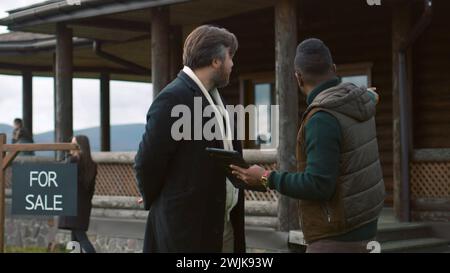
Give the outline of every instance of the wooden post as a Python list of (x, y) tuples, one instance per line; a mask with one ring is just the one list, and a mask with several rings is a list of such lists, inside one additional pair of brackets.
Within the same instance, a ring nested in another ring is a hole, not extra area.
[(173, 26), (172, 28), (171, 26), (170, 39), (170, 74), (169, 72), (170, 77), (169, 81), (175, 78), (180, 70), (181, 70), (183, 66), (182, 63), (182, 53), (183, 49), (182, 38), (183, 34), (182, 33), (182, 28), (179, 26)]
[[(279, 144), (277, 156), (280, 171), (296, 171), (296, 141), (298, 122), (298, 88), (295, 80), (294, 71), (294, 61), (297, 42), (297, 6), (295, 0), (277, 0), (275, 7), (275, 40), (276, 62), (276, 90), (278, 93), (280, 114), (279, 112)], [(284, 196), (280, 195), (278, 206), (278, 215), (281, 231), (287, 231), (299, 228), (298, 213), (298, 201)]]
[(30, 136), (33, 136), (33, 111), (32, 100), (33, 102), (32, 95), (32, 72), (30, 71), (23, 71), (22, 76), (22, 91), (23, 95), (22, 96), (22, 113), (23, 124), (24, 128), (26, 128), (30, 134)]
[(153, 97), (155, 98), (160, 91), (169, 83), (169, 11), (169, 7), (164, 6), (162, 7), (157, 7), (152, 9), (151, 34), (151, 51), (152, 71)]
[[(55, 96), (56, 94), (55, 124), (56, 142), (65, 142), (70, 141), (70, 137), (73, 136), (73, 107), (72, 105), (73, 101), (72, 88), (73, 66), (73, 55), (72, 30), (64, 25), (65, 24), (58, 23), (56, 27), (56, 37), (57, 41), (56, 54), (56, 89)], [(57, 152), (57, 160), (61, 160), (63, 156), (62, 152)]]
[[(400, 88), (399, 57), (399, 49), (410, 31), (412, 14), (410, 4), (404, 2), (393, 5), (392, 22), (392, 66), (393, 76), (392, 80), (393, 100), (393, 205), (395, 214), (398, 219), (403, 221), (410, 218), (402, 213), (405, 202), (409, 202), (409, 200), (403, 200), (402, 196), (401, 181), (401, 149), (400, 114)], [(408, 52), (408, 58), (410, 61), (411, 52)]]
[(4, 134), (0, 134), (0, 253), (4, 253), (4, 243), (5, 245), (4, 239), (5, 235), (4, 231), (5, 223), (5, 175), (3, 167), (3, 159), (5, 154), (3, 151), (3, 145), (6, 144), (6, 135)]
[(100, 79), (100, 108), (101, 114), (100, 112), (101, 126), (101, 151), (111, 151), (110, 142), (110, 76), (106, 73), (102, 73)]
[[(57, 116), (56, 110), (57, 106), (56, 99), (56, 89), (57, 91), (56, 84), (56, 52), (54, 52), (53, 55), (53, 93), (54, 111), (54, 125), (55, 129), (54, 132), (54, 136), (53, 141), (56, 142), (56, 120), (56, 114)], [(55, 155), (55, 160), (57, 156), (56, 152), (55, 151), (54, 157)]]

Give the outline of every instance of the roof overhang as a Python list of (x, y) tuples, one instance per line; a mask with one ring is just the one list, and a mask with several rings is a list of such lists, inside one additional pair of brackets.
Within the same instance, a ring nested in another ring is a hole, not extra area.
[[(54, 76), (54, 55), (56, 48), (56, 40), (54, 36), (19, 32), (12, 32), (0, 35), (0, 74), (19, 75), (24, 71), (32, 71), (35, 76)], [(148, 82), (151, 80), (149, 67), (149, 63), (140, 55), (133, 54), (125, 56), (130, 63), (134, 63), (138, 66), (149, 70), (144, 72), (134, 70), (128, 66), (124, 66), (100, 56), (94, 46), (94, 40), (73, 37), (74, 53), (74, 63), (73, 65), (74, 77), (87, 78), (99, 78), (101, 73), (107, 73), (111, 75), (111, 79), (116, 80), (143, 81)], [(118, 45), (117, 43), (108, 43), (103, 46), (101, 50), (105, 53), (116, 56), (123, 56), (123, 47), (133, 46), (134, 47), (145, 46), (147, 43), (140, 43), (139, 45), (127, 43)], [(141, 50), (144, 52), (150, 51), (148, 50)]]
[(7, 25), (11, 30), (22, 29), (31, 26), (44, 24), (78, 20), (93, 17), (131, 11), (151, 8), (160, 6), (169, 5), (191, 1), (192, 0), (130, 0), (126, 1), (120, 0), (77, 0), (68, 1), (66, 0), (51, 0), (14, 10), (8, 11), (10, 15), (0, 20), (0, 25)]

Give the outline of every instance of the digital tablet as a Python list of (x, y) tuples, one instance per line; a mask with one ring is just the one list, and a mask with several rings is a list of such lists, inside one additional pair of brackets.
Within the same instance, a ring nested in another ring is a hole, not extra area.
[(207, 147), (206, 150), (210, 157), (212, 157), (214, 161), (224, 169), (229, 180), (236, 188), (240, 188), (255, 191), (266, 191), (266, 189), (263, 185), (256, 187), (251, 187), (243, 181), (239, 179), (234, 175), (232, 173), (232, 169), (228, 166), (233, 165), (243, 168), (249, 168), (250, 166), (243, 158), (239, 152), (235, 151), (230, 151), (222, 149), (212, 148)]

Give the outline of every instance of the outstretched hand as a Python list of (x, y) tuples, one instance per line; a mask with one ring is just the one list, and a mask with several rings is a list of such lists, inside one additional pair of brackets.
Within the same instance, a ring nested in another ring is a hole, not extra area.
[(261, 178), (263, 175), (265, 171), (265, 169), (257, 165), (254, 165), (247, 169), (242, 168), (234, 165), (230, 165), (230, 168), (233, 170), (232, 173), (234, 175), (238, 178), (246, 183), (247, 185), (252, 186), (257, 186), (261, 185)]

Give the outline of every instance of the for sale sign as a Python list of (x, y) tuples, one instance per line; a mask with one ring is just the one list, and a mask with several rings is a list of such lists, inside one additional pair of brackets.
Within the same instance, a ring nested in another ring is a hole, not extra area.
[(55, 215), (76, 216), (77, 212), (77, 164), (40, 163), (28, 163), (24, 164), (14, 164), (12, 167), (12, 214), (43, 215)]

